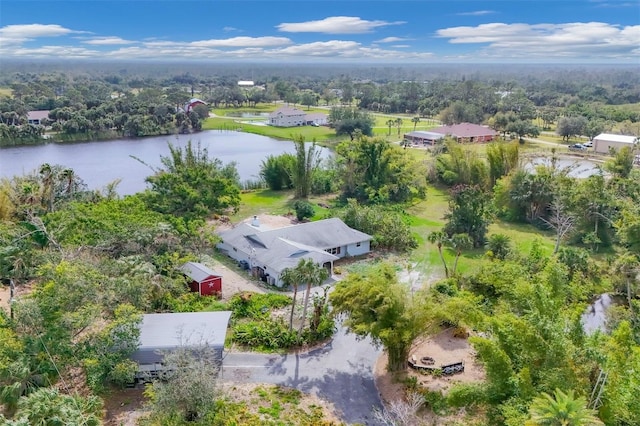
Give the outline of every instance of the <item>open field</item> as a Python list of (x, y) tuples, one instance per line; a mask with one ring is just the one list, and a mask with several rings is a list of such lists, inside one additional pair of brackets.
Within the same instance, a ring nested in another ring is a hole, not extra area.
[(11, 97), (12, 95), (12, 88), (0, 87), (0, 97), (6, 96), (7, 97)]

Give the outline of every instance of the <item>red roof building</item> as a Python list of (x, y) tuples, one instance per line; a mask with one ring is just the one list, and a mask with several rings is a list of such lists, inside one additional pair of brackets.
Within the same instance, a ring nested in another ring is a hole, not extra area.
[(190, 279), (189, 286), (192, 292), (197, 292), (202, 296), (208, 296), (212, 295), (217, 296), (221, 296), (222, 292), (222, 276), (216, 273), (201, 263), (191, 262), (186, 262), (180, 269), (181, 272)]
[(489, 127), (470, 123), (459, 123), (461, 124), (447, 125), (431, 129), (430, 132), (442, 134), (455, 138), (458, 142), (462, 143), (467, 142), (471, 143), (478, 142), (488, 142), (494, 140), (498, 133)]

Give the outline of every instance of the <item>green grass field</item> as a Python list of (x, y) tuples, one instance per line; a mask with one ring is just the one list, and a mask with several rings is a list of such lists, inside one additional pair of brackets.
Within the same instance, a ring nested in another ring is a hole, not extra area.
[(335, 131), (325, 126), (316, 127), (312, 126), (290, 127), (278, 127), (241, 123), (240, 119), (215, 117), (210, 117), (203, 122), (203, 130), (229, 130), (246, 132), (281, 139), (291, 140), (298, 135), (302, 135), (306, 141), (322, 141), (335, 139)]

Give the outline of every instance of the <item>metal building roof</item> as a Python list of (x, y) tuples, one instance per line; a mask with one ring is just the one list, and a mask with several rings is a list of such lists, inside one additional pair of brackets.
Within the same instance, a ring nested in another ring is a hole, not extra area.
[(192, 262), (187, 262), (179, 268), (186, 275), (193, 280), (200, 283), (211, 276), (221, 277), (221, 274), (216, 273), (212, 270), (206, 266), (200, 263)]
[(144, 314), (140, 328), (139, 346), (138, 351), (151, 350), (166, 350), (186, 346), (206, 345), (223, 349), (229, 320), (232, 312), (228, 311), (212, 312), (163, 313)]

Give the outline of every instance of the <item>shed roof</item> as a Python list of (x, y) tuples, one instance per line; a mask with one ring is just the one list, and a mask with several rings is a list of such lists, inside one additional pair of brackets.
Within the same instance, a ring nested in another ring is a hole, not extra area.
[(633, 144), (639, 140), (634, 136), (602, 133), (594, 138), (594, 140), (600, 140), (604, 141), (624, 143)]
[(200, 263), (192, 262), (188, 262), (180, 267), (180, 271), (181, 271), (186, 275), (193, 280), (197, 282), (201, 282), (212, 276), (220, 277), (221, 275), (216, 273), (212, 270), (206, 266)]
[(488, 127), (471, 123), (458, 123), (460, 124), (446, 125), (432, 129), (432, 132), (451, 135), (455, 137), (463, 138), (485, 136), (496, 136), (497, 132)]
[(213, 312), (162, 313), (144, 315), (140, 327), (139, 350), (165, 350), (185, 346), (194, 346), (203, 344), (219, 348), (224, 347), (228, 324), (231, 314), (230, 310)]
[(50, 110), (37, 110), (35, 111), (29, 111), (27, 114), (28, 120), (41, 120), (49, 117)]

